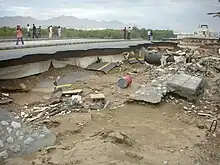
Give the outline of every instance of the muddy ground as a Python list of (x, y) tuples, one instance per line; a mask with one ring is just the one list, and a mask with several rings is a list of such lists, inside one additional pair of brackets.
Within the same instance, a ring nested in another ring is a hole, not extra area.
[[(124, 65), (120, 68), (116, 68), (106, 75), (95, 72), (90, 72), (90, 76), (81, 82), (79, 87), (83, 89), (83, 96), (86, 100), (89, 93), (96, 91), (105, 94), (107, 100), (111, 102), (109, 108), (101, 110), (73, 113), (51, 117), (47, 125), (56, 135), (57, 139), (55, 144), (31, 155), (20, 158), (10, 159), (6, 161), (6, 165), (101, 165), (220, 165), (220, 143), (219, 126), (214, 134), (208, 132), (206, 128), (210, 126), (210, 119), (189, 114), (184, 111), (182, 106), (175, 104), (163, 102), (158, 105), (141, 104), (133, 103), (125, 103), (128, 97), (138, 89), (143, 84), (147, 83), (151, 78), (151, 73), (145, 71), (144, 65), (138, 64), (132, 67), (129, 65)], [(40, 75), (30, 77), (13, 81), (2, 81), (1, 86), (8, 86), (19, 87), (21, 83), (25, 84), (27, 89), (33, 89), (37, 83), (46, 80), (53, 80), (58, 76), (62, 76), (80, 69), (73, 67), (67, 67), (58, 70), (54, 69)], [(9, 93), (14, 102), (9, 105), (4, 105), (4, 108), (20, 113), (24, 106), (35, 104), (39, 102), (43, 102), (49, 98), (49, 94), (31, 91), (23, 93)], [(135, 74), (133, 74), (133, 83), (126, 89), (120, 89), (117, 85), (118, 78), (135, 70)]]

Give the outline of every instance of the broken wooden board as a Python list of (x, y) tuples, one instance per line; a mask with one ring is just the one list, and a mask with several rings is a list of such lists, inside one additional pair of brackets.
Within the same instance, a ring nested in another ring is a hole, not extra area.
[(133, 58), (129, 58), (131, 59), (128, 59), (128, 62), (131, 64), (139, 63), (143, 64), (144, 63), (144, 59)]
[(117, 63), (106, 62), (103, 62), (99, 63), (94, 63), (90, 65), (86, 68), (87, 70), (98, 71), (104, 72), (105, 74), (107, 73), (114, 68), (120, 65), (118, 64), (120, 63), (115, 62)]

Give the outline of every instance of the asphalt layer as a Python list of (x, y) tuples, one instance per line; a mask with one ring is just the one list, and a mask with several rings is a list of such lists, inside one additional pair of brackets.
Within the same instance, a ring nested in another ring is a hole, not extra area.
[(100, 49), (109, 48), (128, 48), (131, 46), (136, 46), (140, 44), (148, 44), (151, 42), (142, 40), (136, 41), (131, 41), (133, 40), (129, 41), (125, 41), (111, 42), (90, 43), (67, 45), (50, 46), (46, 47), (27, 48), (23, 49), (4, 50), (0, 50), (0, 61), (6, 60), (19, 58), (28, 55), (40, 54), (44, 55), (47, 54), (51, 54), (51, 55), (57, 52), (69, 51), (78, 50)]
[(0, 50), (18, 49), (23, 48), (41, 47), (53, 46), (62, 45), (68, 45), (84, 43), (91, 43), (108, 42), (112, 42), (125, 41), (121, 39), (64, 39), (62, 40), (42, 40), (28, 41), (24, 41), (24, 45), (22, 45), (20, 41), (18, 45), (16, 45), (16, 42), (0, 42)]

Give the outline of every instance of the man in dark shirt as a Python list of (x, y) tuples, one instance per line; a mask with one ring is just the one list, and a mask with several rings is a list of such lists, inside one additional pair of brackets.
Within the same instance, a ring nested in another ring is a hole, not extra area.
[(37, 33), (37, 29), (34, 23), (33, 25), (33, 39), (36, 38), (38, 38)]

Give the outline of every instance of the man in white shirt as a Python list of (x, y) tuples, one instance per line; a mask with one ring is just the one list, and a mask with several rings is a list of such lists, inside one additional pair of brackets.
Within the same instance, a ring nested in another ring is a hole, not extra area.
[(149, 29), (148, 34), (148, 40), (151, 40), (151, 31)]
[(52, 25), (49, 27), (49, 39), (53, 38), (52, 37), (53, 32)]
[(57, 31), (58, 29), (58, 37), (61, 38), (61, 27), (59, 25)]
[(130, 40), (131, 38), (131, 27), (128, 27), (127, 34), (127, 39)]
[(31, 38), (30, 28), (31, 28), (29, 24), (27, 24), (27, 34), (26, 38)]

